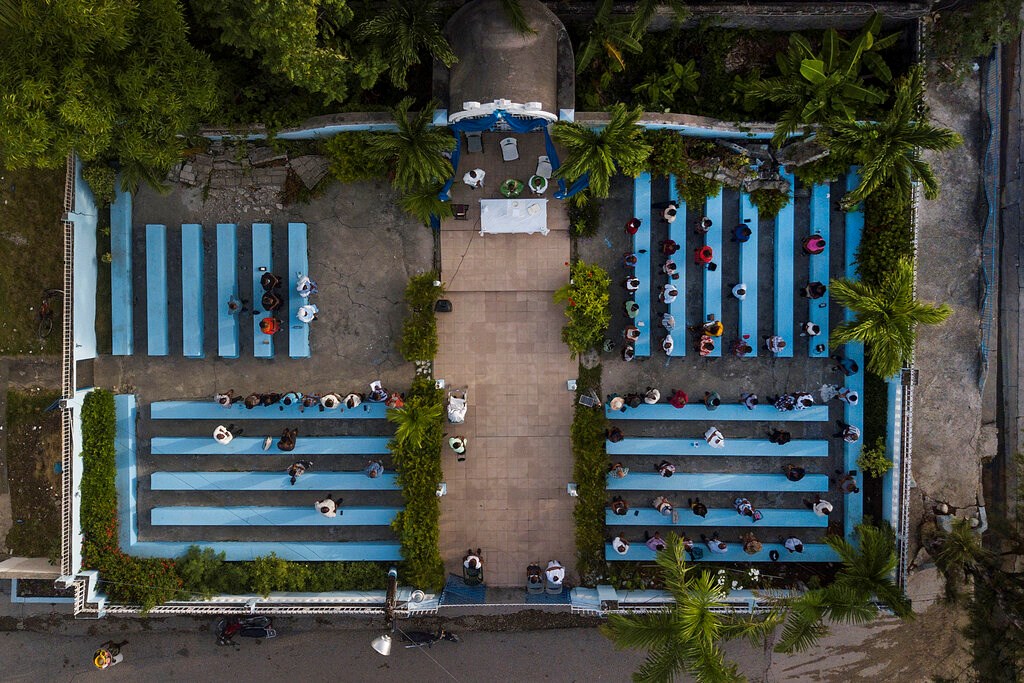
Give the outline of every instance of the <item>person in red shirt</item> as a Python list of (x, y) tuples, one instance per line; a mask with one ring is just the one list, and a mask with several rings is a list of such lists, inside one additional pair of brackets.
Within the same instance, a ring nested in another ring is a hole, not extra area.
[(268, 335), (273, 335), (280, 331), (281, 327), (280, 321), (274, 317), (267, 317), (261, 320), (260, 325), (261, 332)]
[(700, 266), (705, 266), (713, 261), (713, 249), (709, 246), (706, 245), (694, 251), (694, 257), (695, 263)]
[(625, 230), (627, 234), (632, 235), (636, 235), (641, 225), (641, 220), (635, 217), (630, 219), (625, 226)]
[(684, 408), (688, 401), (688, 396), (683, 390), (676, 390), (670, 400), (670, 404), (675, 408)]

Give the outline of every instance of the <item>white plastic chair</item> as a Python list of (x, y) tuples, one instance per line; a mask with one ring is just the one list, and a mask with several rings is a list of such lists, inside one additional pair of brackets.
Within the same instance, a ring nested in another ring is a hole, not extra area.
[(552, 166), (548, 156), (543, 155), (538, 157), (538, 161), (535, 173), (536, 175), (546, 179), (550, 179), (552, 172)]
[(509, 137), (501, 140), (500, 145), (503, 159), (505, 162), (518, 160), (519, 156), (518, 149), (518, 144), (516, 138)]

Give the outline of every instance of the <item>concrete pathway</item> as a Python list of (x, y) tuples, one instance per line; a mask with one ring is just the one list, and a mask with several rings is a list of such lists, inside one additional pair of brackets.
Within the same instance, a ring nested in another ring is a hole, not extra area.
[[(550, 235), (479, 235), (473, 222), (448, 221), (441, 230), (442, 271), (454, 312), (439, 316), (440, 351), (435, 362), (435, 375), (455, 387), (469, 387), (469, 410), (465, 425), (448, 425), (448, 435), (459, 434), (468, 437), (468, 457), (461, 464), (446, 447), (442, 460), (449, 494), (441, 500), (441, 550), (449, 572), (461, 573), (460, 561), (468, 548), (482, 548), (487, 585), (512, 586), (525, 582), (525, 568), (531, 561), (544, 562), (556, 558), (571, 569), (575, 557), (573, 501), (565, 492), (572, 475), (572, 456), (569, 437), (573, 394), (568, 391), (565, 381), (576, 376), (576, 366), (559, 336), (565, 320), (562, 307), (552, 301), (552, 291), (567, 281), (569, 242), (562, 202), (552, 200), (548, 210)], [(491, 156), (499, 165), (501, 156)]]

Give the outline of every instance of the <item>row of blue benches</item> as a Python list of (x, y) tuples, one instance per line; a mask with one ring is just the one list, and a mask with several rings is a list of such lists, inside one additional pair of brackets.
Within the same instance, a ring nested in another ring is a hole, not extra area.
[[(794, 195), (795, 179), (792, 174), (782, 173), (790, 183), (790, 202), (775, 218), (774, 333), (785, 340), (786, 346), (777, 356), (792, 357), (794, 342), (794, 257), (796, 248)], [(641, 309), (636, 320), (642, 334), (635, 347), (637, 356), (649, 356), (651, 347), (650, 304), (653, 292), (661, 291), (662, 281), (649, 283), (651, 235), (651, 177), (644, 172), (634, 180), (634, 215), (641, 220), (641, 226), (632, 243), (638, 259), (636, 272), (640, 274), (641, 286), (634, 297)], [(747, 286), (746, 297), (739, 302), (738, 337), (748, 339), (755, 355), (759, 352), (760, 336), (757, 324), (758, 298), (758, 212), (747, 193), (740, 192), (739, 219), (752, 231), (749, 240), (739, 244), (739, 277)], [(723, 198), (720, 194), (705, 201), (704, 214), (713, 221), (704, 242), (713, 249), (718, 269), (703, 269), (703, 321), (722, 319), (722, 273), (720, 260), (724, 233)], [(810, 205), (810, 234), (819, 233), (826, 242), (826, 249), (820, 254), (809, 257), (809, 280), (829, 284), (830, 190), (829, 185), (820, 184), (812, 186)], [(690, 256), (681, 252), (675, 258), (685, 266), (679, 269), (680, 277), (675, 283), (680, 295), (668, 309), (677, 322), (672, 356), (684, 356), (687, 350), (685, 320), (686, 304), (685, 265)], [(809, 345), (809, 356), (828, 357), (829, 301), (827, 297), (808, 301), (808, 312), (805, 321), (817, 324), (822, 332)], [(681, 245), (686, 245), (686, 204), (679, 200), (674, 177), (669, 176), (669, 199), (679, 205), (678, 217), (669, 227), (669, 238)], [(852, 169), (847, 177), (848, 189), (857, 185), (856, 169)], [(716, 357), (722, 356), (722, 340), (709, 355)], [(855, 212), (848, 215), (848, 222), (864, 219)], [(853, 252), (846, 251), (851, 260), (856, 252), (856, 245)], [(859, 246), (859, 233), (855, 244)]]
[(606, 451), (610, 455), (699, 456), (730, 457), (828, 457), (829, 442), (825, 440), (795, 439), (780, 445), (765, 439), (752, 439), (726, 438), (723, 448), (713, 448), (701, 435), (691, 438), (672, 438), (638, 437), (625, 438), (617, 442), (606, 441)]
[(827, 528), (829, 517), (818, 515), (809, 509), (781, 509), (759, 508), (763, 518), (756, 522), (751, 517), (738, 514), (734, 508), (709, 508), (705, 517), (698, 516), (685, 507), (675, 508), (677, 522), (670, 516), (663, 515), (652, 507), (647, 507), (642, 509), (630, 509), (626, 515), (616, 515), (610, 509), (606, 510), (605, 526), (634, 526), (657, 527), (671, 526), (682, 527), (775, 527)]
[[(252, 437), (238, 436), (226, 444), (219, 443), (211, 437), (154, 437), (151, 441), (151, 454), (158, 455), (255, 455), (282, 452), (277, 449), (277, 439), (273, 439), (269, 449), (263, 449), (265, 437)], [(288, 454), (297, 455), (382, 455), (390, 452), (388, 446), (391, 437), (368, 437), (358, 436), (330, 437), (300, 436), (296, 441), (295, 448)]]
[[(133, 315), (131, 194), (121, 192), (111, 207), (112, 354), (129, 356), (134, 352), (133, 333)], [(183, 224), (181, 228), (182, 346), (184, 357), (204, 358), (204, 230), (200, 224)], [(152, 356), (169, 355), (169, 306), (167, 250), (167, 226), (160, 224), (146, 224), (147, 353)], [(236, 224), (216, 224), (218, 356), (237, 359), (240, 350), (239, 313), (230, 312), (227, 305), (232, 298), (239, 298), (237, 275), (238, 238)], [(288, 223), (288, 276), (284, 278), (289, 287), (288, 310), (289, 355), (294, 358), (309, 357), (308, 325), (297, 320), (298, 309), (305, 301), (293, 287), (298, 277), (308, 273), (307, 228), (305, 223)], [(262, 293), (260, 278), (264, 272), (272, 272), (271, 224), (258, 223), (252, 225), (253, 287), (254, 307)], [(273, 339), (259, 330), (260, 316), (252, 316), (253, 322), (254, 356), (268, 358), (274, 355)]]
[(241, 506), (218, 507), (214, 506), (190, 506), (154, 507), (151, 511), (151, 524), (155, 526), (367, 526), (389, 526), (402, 509), (397, 507), (383, 507), (361, 506), (340, 508), (342, 514), (329, 518), (319, 513), (311, 504), (299, 507)]
[(667, 403), (649, 404), (644, 403), (635, 408), (626, 407), (624, 410), (614, 411), (605, 404), (606, 418), (617, 420), (713, 421), (727, 422), (731, 421), (764, 422), (782, 421), (787, 422), (817, 422), (828, 421), (828, 407), (824, 405), (815, 405), (803, 410), (782, 412), (769, 404), (757, 404), (752, 410), (741, 404), (721, 404), (712, 412), (702, 403), (690, 403), (681, 408), (676, 408)]
[(226, 407), (211, 401), (163, 401), (150, 404), (150, 417), (155, 420), (213, 420), (230, 421), (252, 419), (312, 420), (317, 419), (386, 419), (387, 408), (384, 403), (363, 402), (354, 409), (338, 408), (321, 410), (316, 406), (302, 410), (297, 402), (290, 405), (257, 406), (250, 409), (238, 402)]
[[(400, 543), (396, 541), (288, 542), (208, 541), (200, 539), (180, 542), (158, 541), (139, 541), (138, 536), (137, 495), (137, 442), (136, 438), (137, 404), (134, 395), (115, 395), (116, 430), (115, 434), (116, 482), (119, 519), (119, 541), (122, 551), (133, 556), (148, 558), (181, 558), (193, 544), (210, 548), (216, 553), (224, 553), (227, 561), (249, 561), (272, 554), (290, 561), (400, 561), (402, 557)], [(285, 473), (234, 473), (170, 472), (151, 475), (152, 490), (314, 490), (321, 494), (326, 491), (365, 490), (395, 490), (399, 488), (394, 473), (371, 479), (361, 472), (313, 472), (298, 478), (293, 487)], [(161, 487), (158, 475), (165, 475), (165, 485)]]
[[(858, 206), (855, 210), (847, 214), (845, 233), (845, 276), (853, 280), (859, 279), (855, 257), (861, 242), (864, 225), (863, 206)], [(845, 378), (845, 386), (850, 389), (856, 391), (862, 400), (853, 405), (844, 404), (844, 421), (863, 428), (864, 420), (864, 372), (862, 371)], [(863, 516), (863, 493), (845, 496), (844, 535), (851, 539), (855, 527)], [(857, 463), (863, 447), (863, 439), (853, 443), (844, 443), (844, 470), (849, 471), (858, 469)], [(863, 343), (846, 343), (843, 348), (844, 355), (858, 364), (861, 369), (865, 367), (864, 348)], [(859, 169), (853, 168), (847, 177), (847, 191), (853, 190), (860, 182)], [(845, 313), (846, 320), (854, 319), (854, 313), (848, 309)], [(863, 487), (862, 474), (858, 471), (856, 476), (858, 485)]]
[[(705, 562), (771, 562), (770, 554), (773, 550), (778, 552), (778, 562), (838, 562), (840, 558), (832, 548), (825, 544), (804, 544), (802, 553), (790, 552), (780, 543), (763, 543), (762, 550), (754, 555), (749, 555), (744, 552), (741, 543), (735, 541), (727, 542), (727, 549), (724, 553), (714, 554), (698, 541), (694, 544), (702, 549), (702, 557), (692, 559)], [(605, 544), (605, 561), (630, 561), (653, 562), (657, 554), (640, 541), (631, 543), (627, 552), (623, 554), (616, 552), (610, 543)]]
[(670, 477), (664, 477), (657, 473), (630, 473), (622, 478), (609, 474), (606, 487), (610, 491), (653, 491), (734, 492), (827, 492), (829, 487), (829, 477), (823, 474), (807, 474), (798, 481), (791, 481), (783, 474), (703, 473), (677, 473)]

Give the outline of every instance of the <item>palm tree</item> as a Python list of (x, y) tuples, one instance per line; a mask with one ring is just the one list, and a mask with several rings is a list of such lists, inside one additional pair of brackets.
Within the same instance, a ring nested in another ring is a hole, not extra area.
[(625, 68), (624, 53), (638, 54), (643, 51), (641, 41), (659, 6), (666, 5), (672, 9), (676, 22), (681, 22), (688, 13), (684, 0), (642, 0), (637, 3), (631, 16), (622, 15), (613, 18), (614, 0), (600, 0), (586, 41), (577, 52), (577, 73), (581, 73), (602, 56), (609, 58), (611, 71), (620, 72)]
[(406, 212), (420, 220), (424, 225), (429, 226), (431, 217), (436, 216), (440, 221), (453, 217), (453, 209), (451, 203), (440, 199), (439, 195), (443, 188), (439, 183), (433, 185), (417, 187), (404, 193), (399, 200), (400, 205)]
[(21, 10), (20, 3), (15, 0), (0, 0), (0, 28), (13, 28), (21, 18)]
[(833, 348), (848, 342), (864, 342), (868, 347), (868, 369), (883, 379), (892, 376), (902, 368), (904, 361), (911, 356), (916, 338), (916, 325), (921, 324), (939, 324), (951, 315), (953, 309), (947, 304), (936, 305), (916, 300), (913, 296), (913, 264), (910, 258), (904, 257), (894, 262), (877, 286), (858, 281), (840, 279), (831, 281), (832, 296), (838, 303), (850, 309), (856, 314), (854, 320), (841, 322), (830, 334)]
[(415, 449), (420, 448), (431, 429), (439, 423), (444, 413), (444, 406), (438, 402), (425, 402), (411, 397), (402, 408), (395, 408), (387, 410), (387, 419), (396, 425), (395, 440), (404, 447)]
[(648, 653), (645, 663), (633, 676), (634, 680), (653, 683), (673, 680), (674, 676), (687, 672), (701, 682), (733, 681), (743, 680), (735, 665), (726, 661), (719, 643), (741, 637), (755, 641), (769, 634), (778, 623), (780, 615), (774, 612), (761, 619), (724, 612), (726, 592), (709, 571), (703, 569), (694, 577), (695, 570), (686, 566), (683, 542), (674, 533), (666, 538), (667, 547), (657, 554), (656, 560), (667, 590), (672, 594), (675, 604), (666, 612), (630, 615), (611, 614), (601, 631), (619, 648), (647, 649)]
[(437, 103), (432, 100), (410, 119), (409, 110), (413, 100), (410, 96), (400, 102), (393, 112), (398, 131), (371, 136), (367, 143), (368, 149), (394, 165), (394, 175), (393, 184), (398, 188), (408, 190), (440, 182), (452, 176), (454, 172), (450, 161), (442, 154), (454, 148), (455, 140), (449, 130), (431, 127), (431, 113)]
[(420, 55), (429, 54), (449, 68), (458, 60), (442, 31), (440, 13), (435, 0), (392, 0), (384, 9), (374, 11), (374, 15), (358, 27), (357, 36), (369, 40), (377, 53), (388, 66), (390, 78), (396, 88), (404, 91), (407, 87), (406, 77), (409, 68), (420, 63)]
[(618, 172), (635, 177), (641, 172), (652, 149), (643, 139), (643, 130), (635, 124), (643, 113), (641, 106), (628, 111), (623, 103), (612, 106), (609, 123), (598, 131), (574, 122), (559, 121), (554, 125), (553, 138), (567, 148), (568, 155), (557, 174), (571, 182), (589, 173), (589, 189), (594, 197), (605, 198), (609, 193), (611, 177)]
[(918, 66), (897, 82), (893, 104), (879, 121), (836, 120), (830, 123), (821, 136), (823, 144), (834, 154), (853, 159), (861, 164), (859, 185), (843, 199), (844, 205), (851, 206), (861, 201), (884, 184), (891, 184), (903, 197), (910, 196), (912, 179), (921, 182), (928, 200), (938, 196), (938, 182), (929, 164), (919, 157), (918, 149), (941, 151), (950, 150), (962, 143), (962, 137), (954, 131), (938, 127), (921, 118), (923, 91), (921, 70)]
[(909, 619), (913, 616), (909, 600), (900, 590), (892, 578), (897, 562), (894, 531), (888, 524), (880, 526), (862, 525), (857, 527), (858, 546), (854, 546), (843, 537), (827, 536), (826, 543), (838, 554), (843, 565), (832, 584), (826, 587), (807, 591), (795, 597), (779, 598), (779, 605), (789, 609), (781, 637), (775, 649), (780, 652), (806, 651), (828, 632), (827, 622), (850, 623), (865, 623), (874, 619), (880, 613), (873, 603), (878, 602), (884, 605), (900, 618)]

